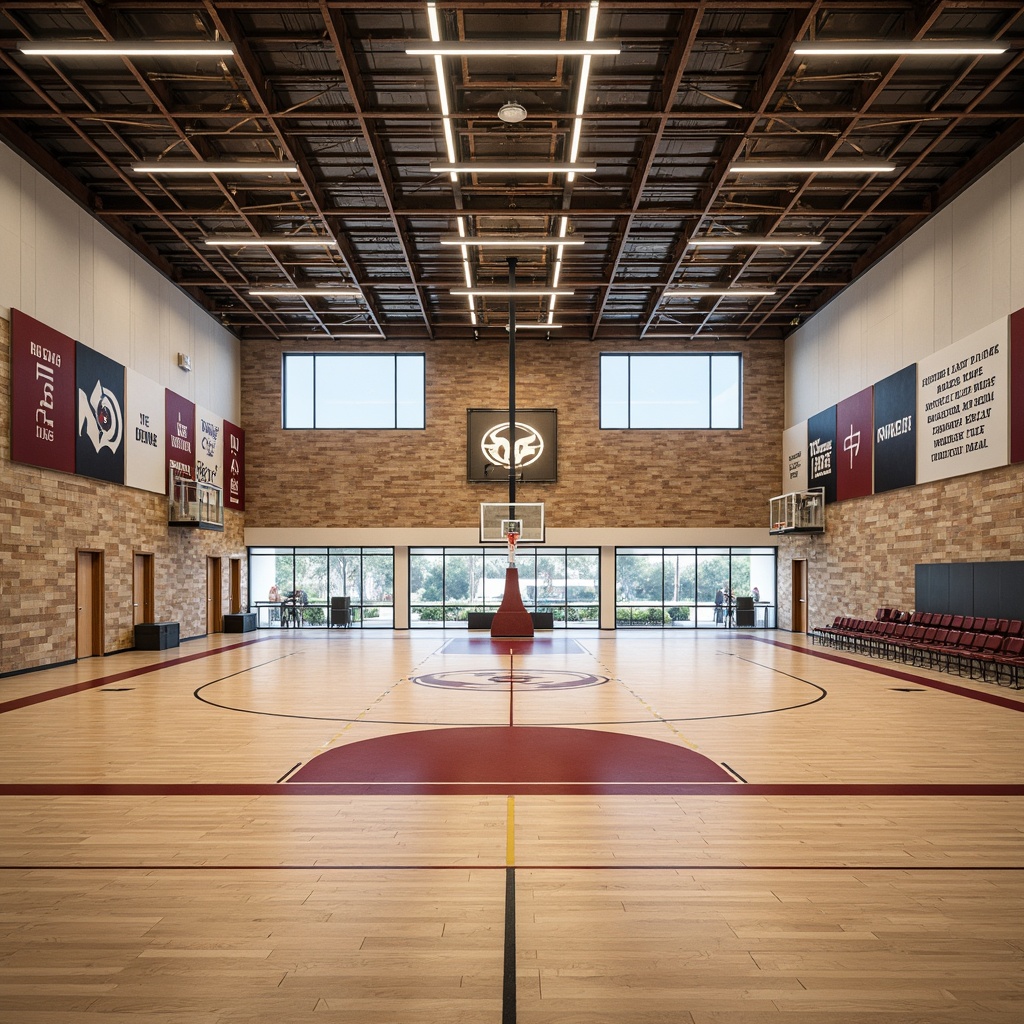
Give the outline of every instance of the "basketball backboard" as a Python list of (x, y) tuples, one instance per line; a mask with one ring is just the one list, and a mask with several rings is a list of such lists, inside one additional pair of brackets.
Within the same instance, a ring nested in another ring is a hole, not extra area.
[(511, 532), (518, 532), (518, 544), (537, 544), (545, 542), (544, 503), (503, 502), (480, 503), (480, 544), (507, 544), (507, 535)]

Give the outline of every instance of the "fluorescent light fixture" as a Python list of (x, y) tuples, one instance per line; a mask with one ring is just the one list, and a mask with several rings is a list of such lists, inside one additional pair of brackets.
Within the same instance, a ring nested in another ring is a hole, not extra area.
[(411, 42), (404, 51), (409, 55), (470, 57), (479, 56), (509, 57), (514, 56), (551, 56), (618, 55), (622, 49), (621, 43), (617, 41), (572, 40), (454, 40)]
[(121, 41), (55, 40), (37, 40), (18, 43), (16, 48), (25, 55), (48, 56), (129, 56), (235, 56), (234, 47), (224, 42), (165, 42), (143, 41), (131, 42)]
[(302, 333), (289, 333), (280, 335), (281, 340), (288, 340), (319, 339), (323, 340), (342, 339), (382, 339), (386, 336), (382, 332), (372, 329), (361, 332), (331, 333), (310, 331)]
[(470, 289), (450, 289), (450, 295), (462, 295), (492, 297), (541, 296), (564, 295), (573, 295), (574, 291), (570, 289), (539, 288), (535, 289), (525, 288), (508, 289), (492, 288), (474, 288)]
[(844, 40), (809, 40), (794, 44), (793, 53), (799, 55), (881, 55), (889, 56), (902, 55), (908, 56), (923, 55), (948, 56), (975, 55), (997, 55), (1006, 52), (1009, 47), (997, 41), (960, 39), (956, 40), (882, 40), (866, 41)]
[(452, 245), (494, 247), (544, 247), (570, 245), (585, 245), (585, 236), (573, 235), (564, 237), (552, 236), (533, 236), (516, 234), (474, 236), (442, 235), (439, 242), (443, 245)]
[[(538, 323), (534, 322), (522, 323), (516, 323), (516, 330), (554, 330), (561, 329), (563, 325), (559, 324)], [(506, 323), (505, 328), (506, 332), (510, 331), (510, 324)]]
[(521, 174), (535, 174), (593, 172), (597, 169), (595, 165), (572, 162), (520, 163), (498, 162), (453, 162), (445, 164), (430, 164), (431, 173), (468, 173), (485, 174), (498, 173)]
[(684, 298), (697, 298), (709, 296), (714, 297), (766, 297), (774, 295), (776, 291), (769, 289), (752, 289), (734, 288), (718, 289), (691, 287), (669, 289), (663, 293), (665, 297)]
[(204, 241), (206, 245), (225, 247), (256, 246), (317, 246), (336, 247), (339, 243), (334, 239), (323, 236), (305, 235), (275, 236), (239, 236), (223, 235), (207, 237)]
[(722, 247), (726, 248), (739, 247), (775, 246), (780, 247), (805, 247), (823, 244), (823, 239), (813, 237), (785, 235), (771, 236), (736, 236), (706, 236), (689, 239), (689, 245), (700, 247)]
[(139, 163), (132, 166), (133, 172), (153, 174), (252, 174), (275, 173), (297, 173), (297, 166), (294, 161), (255, 161), (249, 162), (229, 161), (164, 160)]
[(307, 297), (314, 296), (360, 298), (362, 293), (356, 289), (328, 288), (319, 288), (317, 289), (253, 289), (248, 292), (249, 296), (272, 297)]
[(795, 159), (791, 160), (756, 161), (738, 161), (729, 166), (730, 173), (790, 174), (794, 173), (829, 174), (889, 173), (897, 169), (893, 163), (876, 160), (847, 160), (809, 161)]

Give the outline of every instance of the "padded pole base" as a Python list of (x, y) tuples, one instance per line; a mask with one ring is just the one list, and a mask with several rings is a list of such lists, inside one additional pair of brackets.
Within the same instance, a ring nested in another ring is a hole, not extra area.
[(534, 636), (534, 627), (533, 622), (523, 602), (519, 586), (518, 569), (511, 565), (506, 571), (505, 586), (502, 601), (492, 621), (490, 632), (491, 638), (525, 638)]

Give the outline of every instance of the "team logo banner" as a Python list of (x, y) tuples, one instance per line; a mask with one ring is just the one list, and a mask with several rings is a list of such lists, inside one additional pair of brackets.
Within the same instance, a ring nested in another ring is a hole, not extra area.
[(222, 418), (201, 407), (196, 406), (196, 430), (197, 440), (195, 456), (195, 480), (223, 488), (224, 474), (224, 422)]
[(224, 460), (224, 479), (223, 504), (225, 508), (240, 511), (245, 510), (244, 443), (244, 430), (226, 420), (224, 420), (224, 442), (223, 446)]
[(519, 409), (516, 413), (515, 430), (511, 429), (507, 410), (485, 409), (469, 409), (468, 413), (467, 470), (469, 482), (508, 484), (510, 465), (513, 459), (519, 480), (526, 482), (555, 482), (557, 478), (557, 411), (553, 409)]
[(165, 468), (168, 472), (172, 470), (179, 476), (195, 480), (195, 404), (169, 390), (165, 390), (165, 429), (166, 433)]
[(125, 368), (119, 363), (79, 342), (76, 346), (76, 473), (124, 485), (125, 475)]
[(835, 502), (837, 498), (836, 425), (836, 407), (834, 406), (813, 416), (807, 422), (808, 488), (824, 487), (825, 503)]
[(1005, 317), (918, 363), (917, 429), (917, 481), (921, 483), (1003, 466), (1008, 462), (1009, 385), (1008, 330)]
[(786, 494), (807, 489), (807, 422), (804, 421), (785, 430), (783, 434), (783, 478), (782, 493)]
[(912, 364), (874, 385), (874, 492), (880, 493), (916, 484), (916, 412), (917, 366)]
[(75, 364), (76, 344), (74, 340), (16, 309), (11, 310), (11, 457), (13, 461), (69, 473), (75, 473), (75, 424), (76, 392)]
[(868, 388), (838, 403), (836, 410), (836, 425), (838, 449), (836, 454), (837, 470), (837, 500), (841, 501), (872, 494), (872, 411), (873, 407), (872, 388)]
[(163, 494), (166, 490), (165, 467), (165, 388), (129, 368), (126, 368), (126, 429), (125, 452), (125, 482), (128, 486)]

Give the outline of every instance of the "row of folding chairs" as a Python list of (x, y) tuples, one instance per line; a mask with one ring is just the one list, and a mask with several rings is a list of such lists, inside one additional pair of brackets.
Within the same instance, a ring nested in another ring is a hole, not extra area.
[(969, 618), (986, 626), (990, 620), (977, 617), (950, 616), (950, 626), (925, 625), (880, 618), (866, 620), (838, 615), (832, 624), (814, 629), (811, 635), (814, 642), (859, 653), (946, 672), (969, 673), (971, 677), (1021, 688), (1021, 672), (1024, 667), (1024, 624), (1019, 620), (991, 620), (997, 626), (994, 630), (952, 628), (953, 620)]

